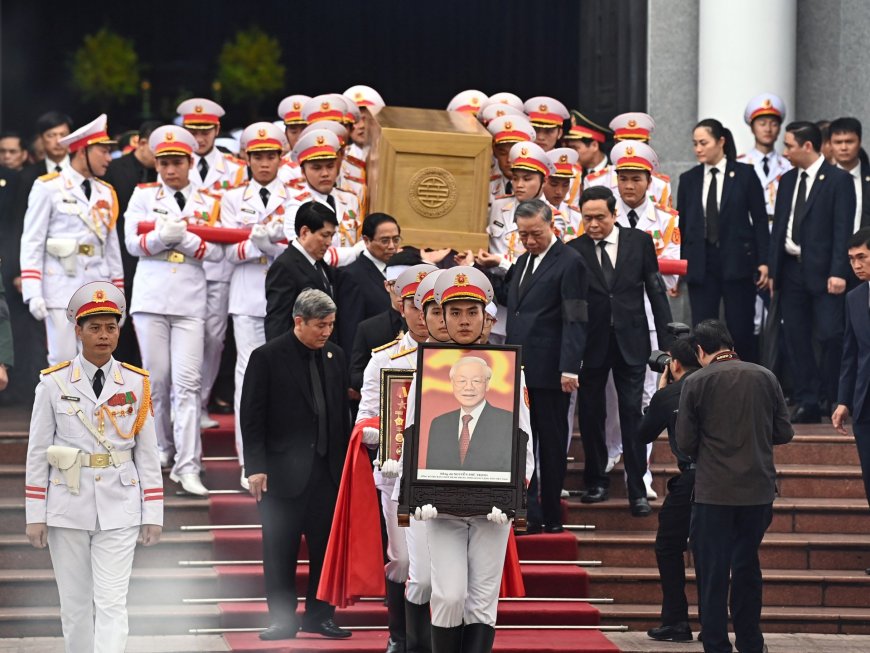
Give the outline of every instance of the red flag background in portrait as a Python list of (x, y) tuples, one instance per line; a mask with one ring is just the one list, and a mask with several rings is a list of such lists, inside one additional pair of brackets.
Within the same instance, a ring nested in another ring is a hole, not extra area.
[(451, 366), (463, 356), (472, 356), (481, 358), (486, 361), (492, 370), (492, 378), (485, 399), (494, 406), (515, 413), (516, 352), (509, 350), (496, 350), (440, 348), (437, 349), (423, 349), (421, 401), (417, 411), (417, 420), (420, 426), (418, 452), (418, 469), (425, 469), (429, 434), (433, 419), (447, 412), (455, 410), (459, 407), (456, 399), (453, 394), (453, 389), (449, 374)]

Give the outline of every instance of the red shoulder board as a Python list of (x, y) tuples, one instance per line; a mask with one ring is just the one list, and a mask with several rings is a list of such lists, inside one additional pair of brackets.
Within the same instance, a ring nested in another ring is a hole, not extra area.
[(662, 180), (666, 182), (670, 182), (670, 177), (667, 175), (661, 173), (655, 172), (654, 171), (653, 175)]
[(609, 166), (596, 172), (590, 173), (586, 178), (590, 180), (596, 179), (610, 172)]
[(225, 159), (240, 166), (244, 167), (248, 166), (246, 162), (230, 154), (225, 153), (224, 156)]
[(149, 183), (141, 183), (137, 185), (137, 188), (152, 188), (160, 186), (160, 182), (151, 182)]
[(307, 199), (311, 197), (310, 193), (306, 191), (295, 197), (293, 198), (296, 200), (303, 200)]
[(502, 195), (499, 195), (494, 198), (495, 200), (510, 198), (514, 197), (514, 195), (512, 194), (506, 194)]

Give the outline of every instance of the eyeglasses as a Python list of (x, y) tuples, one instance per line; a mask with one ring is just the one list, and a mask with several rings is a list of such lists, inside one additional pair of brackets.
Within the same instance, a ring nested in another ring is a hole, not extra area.
[(373, 239), (373, 241), (385, 247), (392, 244), (397, 246), (401, 244), (402, 240), (402, 236), (397, 236), (395, 237), (384, 237), (376, 239)]

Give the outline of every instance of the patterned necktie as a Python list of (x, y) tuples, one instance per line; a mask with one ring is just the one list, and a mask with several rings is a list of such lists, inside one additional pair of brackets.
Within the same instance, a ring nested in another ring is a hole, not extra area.
[(260, 189), (259, 193), (265, 210), (266, 206), (267, 207), (271, 192), (266, 188), (264, 187)]
[(98, 368), (94, 376), (92, 385), (95, 397), (99, 399), (103, 388), (104, 382), (104, 375), (103, 370)]
[(630, 224), (631, 228), (635, 228), (637, 224), (638, 220), (638, 216), (635, 210), (633, 209), (628, 212), (628, 217)]
[(85, 179), (81, 185), (83, 191), (87, 199), (89, 200), (91, 196), (91, 184), (89, 179)]
[(183, 211), (186, 203), (186, 199), (184, 195), (181, 191), (177, 191), (174, 193), (174, 197), (177, 203), (178, 203), (179, 209)]
[(198, 170), (202, 181), (204, 181), (209, 171), (209, 165), (204, 157), (199, 160), (198, 166)]
[(459, 442), (459, 448), (460, 464), (464, 464), (464, 463), (470, 443), (470, 436), (469, 423), (473, 418), (473, 416), (469, 414), (464, 414), (462, 417), (462, 427)]

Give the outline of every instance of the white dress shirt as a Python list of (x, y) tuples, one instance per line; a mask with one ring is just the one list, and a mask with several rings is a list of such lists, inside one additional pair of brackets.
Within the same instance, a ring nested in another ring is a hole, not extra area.
[(716, 175), (717, 183), (717, 195), (716, 199), (717, 207), (721, 206), (722, 193), (727, 162), (727, 159), (723, 156), (718, 163), (714, 165), (704, 164), (704, 173), (702, 195), (702, 203), (706, 213), (707, 199), (712, 178), (711, 169), (716, 168), (718, 172)]
[[(103, 370), (103, 386), (104, 388), (109, 378), (109, 374), (111, 370), (113, 359), (110, 357), (109, 361), (104, 365), (98, 368), (97, 366), (85, 358), (84, 355), (80, 355), (79, 358), (84, 372), (91, 387), (93, 386), (94, 377), (98, 369)], [(101, 399), (98, 395), (97, 400)]]
[(386, 277), (386, 263), (378, 259), (372, 255), (368, 248), (364, 248), (361, 254), (366, 257), (373, 263), (380, 273)]
[(62, 170), (68, 170), (70, 167), (70, 162), (69, 155), (65, 155), (63, 159), (57, 163), (46, 157), (44, 161), (47, 173), (52, 173), (57, 171), (55, 166), (60, 166)]
[(854, 220), (853, 233), (857, 232), (861, 228), (862, 208), (862, 190), (861, 164), (859, 160), (851, 170), (847, 170), (839, 164), (836, 164), (838, 168), (845, 170), (852, 176), (856, 195), (856, 208)]
[(297, 239), (292, 240), (292, 245), (300, 252), (301, 252), (306, 259), (312, 266), (316, 266), (316, 261), (305, 249)]
[(468, 423), (469, 439), (473, 438), (474, 431), (483, 410), (487, 403), (485, 400), (484, 400), (470, 411), (463, 407), (460, 411), (460, 416), (457, 435), (457, 439), (460, 440), (463, 426), (462, 416), (469, 414), (473, 417)]
[[(534, 274), (543, 259), (550, 250), (558, 238), (552, 233), (550, 242), (544, 252), (538, 255), (532, 261), (530, 254), (529, 260), (532, 267), (531, 273)], [(521, 282), (529, 272), (529, 264), (525, 268)]]
[(617, 259), (618, 251), (619, 228), (615, 225), (610, 234), (603, 239), (597, 240), (592, 240), (595, 244), (596, 254), (597, 259), (601, 264), (601, 249), (598, 244), (603, 240), (606, 244), (604, 248), (607, 252), (612, 264), (615, 268)]
[(792, 198), (790, 215), (787, 230), (785, 242), (785, 251), (789, 254), (795, 256), (800, 256), (801, 252), (800, 246), (793, 241), (792, 234), (794, 219), (794, 209), (797, 198), (797, 194), (801, 178), (803, 172), (807, 172), (806, 187), (806, 198), (810, 196), (811, 189), (821, 166), (825, 158), (819, 155), (815, 162), (805, 169), (797, 168), (797, 179), (794, 193)]

